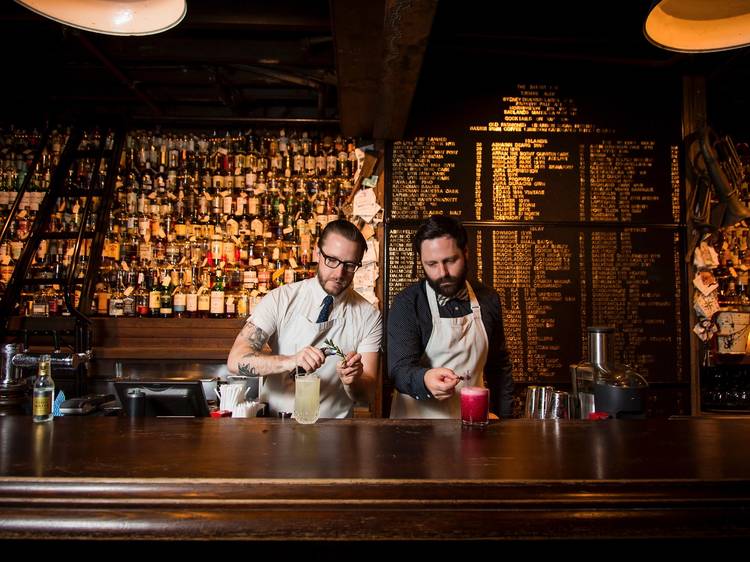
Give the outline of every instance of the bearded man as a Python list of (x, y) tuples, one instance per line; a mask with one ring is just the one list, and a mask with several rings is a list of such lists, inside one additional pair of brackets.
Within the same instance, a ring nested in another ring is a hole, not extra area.
[(435, 215), (426, 221), (415, 234), (413, 248), (423, 267), (425, 279), (405, 289), (395, 297), (388, 316), (387, 339), (388, 373), (396, 388), (391, 409), (391, 418), (460, 418), (460, 403), (457, 390), (461, 385), (484, 386), (490, 389), (490, 410), (500, 417), (510, 417), (512, 410), (513, 386), (511, 361), (506, 348), (499, 297), (495, 291), (475, 281), (467, 282), (467, 232), (460, 222), (449, 216)]

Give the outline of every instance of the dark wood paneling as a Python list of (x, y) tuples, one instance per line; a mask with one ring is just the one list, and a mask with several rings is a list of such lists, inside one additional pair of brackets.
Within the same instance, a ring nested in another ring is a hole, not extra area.
[(233, 343), (243, 324), (243, 319), (172, 319), (150, 318), (94, 318), (92, 326), (93, 343), (96, 359), (186, 359), (225, 360)]

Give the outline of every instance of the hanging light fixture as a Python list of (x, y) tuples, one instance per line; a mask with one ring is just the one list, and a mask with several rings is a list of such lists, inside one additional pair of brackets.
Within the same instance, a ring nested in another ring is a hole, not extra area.
[(149, 35), (163, 32), (179, 24), (186, 14), (186, 0), (14, 0), (19, 4), (41, 15), (65, 25), (92, 32), (113, 35)]
[(694, 53), (720, 51), (744, 47), (750, 45), (750, 0), (658, 0), (652, 5), (644, 26), (644, 34), (649, 41), (658, 47), (673, 51)]

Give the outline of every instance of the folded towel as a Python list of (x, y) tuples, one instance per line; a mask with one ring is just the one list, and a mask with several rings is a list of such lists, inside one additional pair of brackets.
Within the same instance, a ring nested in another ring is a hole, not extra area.
[(53, 403), (53, 416), (58, 417), (63, 416), (60, 409), (62, 404), (66, 399), (64, 391), (61, 389), (58, 393)]

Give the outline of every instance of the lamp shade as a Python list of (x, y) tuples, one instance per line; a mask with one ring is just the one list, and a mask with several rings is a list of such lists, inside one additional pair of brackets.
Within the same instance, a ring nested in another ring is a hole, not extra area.
[(682, 52), (708, 52), (728, 50), (750, 45), (750, 0), (661, 0), (654, 3), (647, 17), (644, 27), (644, 33), (648, 40), (657, 46), (668, 50)]
[(17, 3), (41, 15), (63, 24), (91, 32), (115, 35), (148, 35), (163, 32), (177, 25), (186, 15), (186, 0), (16, 0)]

